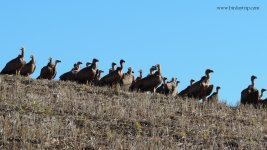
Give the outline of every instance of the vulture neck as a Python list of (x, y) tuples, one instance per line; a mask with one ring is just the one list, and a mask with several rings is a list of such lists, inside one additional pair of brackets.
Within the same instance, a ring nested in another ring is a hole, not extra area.
[(163, 82), (163, 84), (166, 84), (166, 79), (164, 79)]
[(123, 70), (124, 63), (120, 63), (120, 69)]
[(207, 77), (205, 82), (208, 84), (209, 84), (210, 77), (210, 73), (206, 73), (206, 77)]
[(21, 55), (20, 56), (23, 61), (24, 57), (24, 50), (22, 48), (21, 52)]
[(33, 55), (31, 62), (31, 64), (35, 64), (35, 57)]
[(140, 76), (139, 76), (141, 80), (142, 78), (142, 72), (140, 72)]
[(260, 98), (264, 97), (263, 96), (264, 91), (261, 91)]
[(80, 64), (77, 64), (75, 68), (77, 70), (81, 69), (80, 68)]
[(252, 79), (251, 82), (251, 88), (254, 88), (255, 86), (255, 79)]
[(150, 69), (150, 75), (153, 75), (154, 74), (153, 69)]
[(115, 71), (115, 65), (112, 65), (112, 69), (110, 70)]
[(206, 73), (206, 76), (209, 81), (210, 78), (210, 73)]
[(192, 86), (194, 81), (191, 80), (190, 82), (190, 86)]
[(54, 67), (55, 69), (58, 63), (56, 60)]
[(161, 75), (161, 66), (159, 64), (157, 67), (158, 71), (158, 75)]
[(97, 67), (97, 62), (93, 62), (92, 65), (93, 69), (96, 69)]
[(216, 93), (218, 94), (219, 93), (219, 89), (216, 89)]

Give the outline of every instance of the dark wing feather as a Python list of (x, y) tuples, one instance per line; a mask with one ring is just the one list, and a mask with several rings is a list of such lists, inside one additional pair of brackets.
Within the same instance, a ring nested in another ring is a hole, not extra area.
[(8, 62), (1, 72), (1, 74), (15, 74), (17, 69), (18, 71), (22, 66), (22, 62), (21, 64), (20, 57), (19, 59), (18, 57)]

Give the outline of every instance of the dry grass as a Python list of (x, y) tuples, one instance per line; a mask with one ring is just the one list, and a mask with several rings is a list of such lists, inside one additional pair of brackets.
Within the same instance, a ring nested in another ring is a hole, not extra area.
[(198, 103), (191, 99), (184, 99), (168, 97), (161, 95), (152, 95), (141, 93), (130, 93), (121, 91), (118, 89), (114, 90), (107, 88), (102, 88), (85, 85), (79, 85), (75, 83), (43, 80), (30, 80), (16, 77), (0, 76), (0, 149), (85, 149), (89, 150), (94, 149), (265, 149), (267, 145), (267, 123), (266, 110), (262, 109), (255, 109), (250, 106), (242, 106), (235, 108), (231, 108), (224, 104), (219, 104), (215, 105)]

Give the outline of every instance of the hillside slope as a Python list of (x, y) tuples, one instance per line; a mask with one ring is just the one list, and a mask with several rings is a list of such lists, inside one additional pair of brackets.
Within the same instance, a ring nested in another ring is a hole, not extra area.
[(30, 80), (23, 78), (16, 77), (0, 76), (0, 149), (78, 149), (191, 149), (266, 149), (267, 145), (267, 123), (266, 110), (260, 109), (255, 109), (249, 106), (241, 106), (237, 108), (231, 108), (223, 104), (214, 105), (208, 104), (203, 104), (196, 102), (191, 99), (180, 99), (158, 95), (153, 95), (142, 93), (134, 93), (124, 92), (118, 89), (102, 88), (85, 85), (79, 85), (75, 83), (43, 80)]

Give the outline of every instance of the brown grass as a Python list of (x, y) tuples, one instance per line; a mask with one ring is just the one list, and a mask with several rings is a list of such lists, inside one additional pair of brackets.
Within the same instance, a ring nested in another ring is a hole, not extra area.
[(29, 80), (24, 78), (16, 77), (0, 76), (0, 149), (107, 149), (189, 149), (265, 149), (267, 146), (267, 123), (266, 110), (262, 109), (256, 109), (250, 106), (240, 106), (236, 108), (231, 108), (224, 104), (203, 104), (190, 99), (185, 99), (140, 93), (134, 93), (124, 92), (118, 89), (114, 90), (106, 87), (102, 88), (85, 85), (79, 85), (75, 83), (43, 80)]

